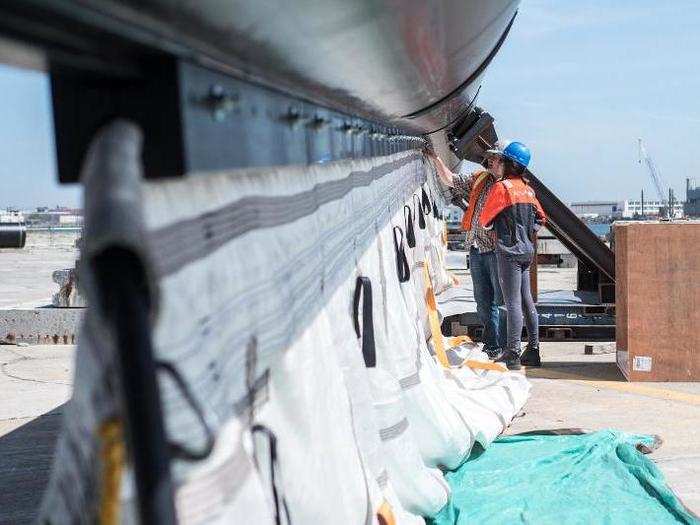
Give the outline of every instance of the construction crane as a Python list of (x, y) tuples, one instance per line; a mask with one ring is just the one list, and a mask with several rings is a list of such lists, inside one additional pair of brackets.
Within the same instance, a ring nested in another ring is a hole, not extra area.
[(665, 196), (666, 194), (657, 168), (644, 146), (641, 138), (638, 139), (639, 149), (639, 163), (645, 162), (658, 195), (661, 203), (665, 210), (666, 218), (672, 217), (672, 213), (669, 207), (668, 199)]

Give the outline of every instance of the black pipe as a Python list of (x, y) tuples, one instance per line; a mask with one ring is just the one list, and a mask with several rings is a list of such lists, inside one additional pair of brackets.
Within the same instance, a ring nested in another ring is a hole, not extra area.
[(26, 227), (24, 222), (0, 222), (0, 248), (23, 248), (26, 243)]
[(172, 481), (170, 473), (170, 448), (167, 443), (151, 339), (150, 320), (150, 297), (143, 267), (138, 257), (127, 249), (109, 248), (93, 259), (94, 268), (102, 298), (103, 316), (111, 322), (117, 349), (117, 365), (121, 388), (124, 415), (127, 429), (127, 440), (135, 474), (140, 520), (142, 524), (168, 525), (176, 523)]

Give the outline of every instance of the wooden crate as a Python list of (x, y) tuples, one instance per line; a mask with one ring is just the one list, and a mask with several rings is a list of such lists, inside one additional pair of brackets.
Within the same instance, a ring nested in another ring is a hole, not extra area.
[(626, 378), (631, 381), (700, 381), (700, 221), (683, 221), (679, 222), (616, 222), (614, 226), (616, 265), (616, 327), (617, 363)]

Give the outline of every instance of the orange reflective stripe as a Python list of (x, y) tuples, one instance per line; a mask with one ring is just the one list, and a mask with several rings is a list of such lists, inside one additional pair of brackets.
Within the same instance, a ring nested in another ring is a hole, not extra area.
[(377, 517), (379, 525), (396, 525), (396, 519), (391, 506), (385, 499), (379, 508), (377, 512)]

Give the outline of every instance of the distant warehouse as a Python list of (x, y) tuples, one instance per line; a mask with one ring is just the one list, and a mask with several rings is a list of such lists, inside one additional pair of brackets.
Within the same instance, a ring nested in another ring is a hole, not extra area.
[[(593, 217), (597, 216), (615, 218), (631, 218), (642, 215), (649, 216), (659, 215), (661, 211), (667, 204), (657, 200), (644, 201), (643, 210), (641, 200), (626, 200), (624, 201), (588, 201), (574, 202), (570, 204), (570, 209), (577, 215), (581, 217)], [(683, 215), (683, 202), (675, 202), (673, 207), (674, 209), (674, 216), (679, 217)]]
[(686, 181), (686, 201), (684, 207), (685, 215), (689, 217), (700, 217), (700, 187), (696, 186), (694, 180), (688, 179)]

